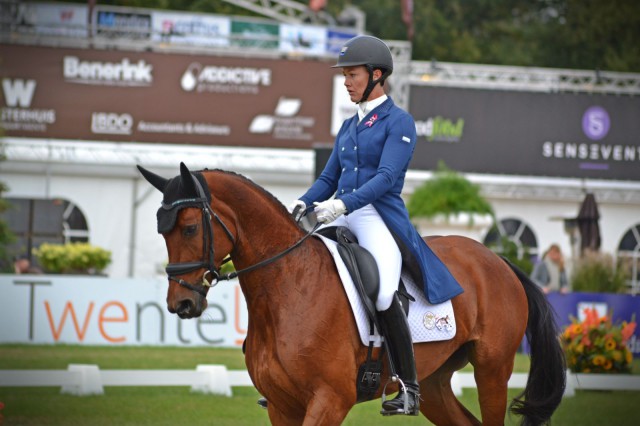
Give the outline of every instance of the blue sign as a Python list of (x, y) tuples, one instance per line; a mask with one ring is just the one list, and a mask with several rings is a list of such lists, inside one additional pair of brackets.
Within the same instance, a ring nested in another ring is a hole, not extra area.
[(342, 31), (328, 30), (327, 33), (327, 44), (326, 49), (327, 53), (339, 54), (343, 45), (350, 39), (356, 36), (358, 33), (351, 33)]
[[(571, 316), (581, 320), (584, 316), (583, 309), (588, 307), (595, 308), (600, 316), (611, 314), (611, 319), (613, 324), (620, 323), (623, 321), (630, 321), (635, 314), (636, 323), (640, 318), (640, 296), (634, 296), (622, 294), (602, 293), (585, 293), (578, 292), (569, 294), (551, 293), (546, 296), (556, 312), (556, 321), (561, 332), (567, 325), (571, 324)], [(640, 354), (640, 327), (636, 327), (636, 330), (627, 343), (629, 350), (635, 355)], [(523, 344), (525, 352), (529, 353), (529, 346), (525, 338)]]

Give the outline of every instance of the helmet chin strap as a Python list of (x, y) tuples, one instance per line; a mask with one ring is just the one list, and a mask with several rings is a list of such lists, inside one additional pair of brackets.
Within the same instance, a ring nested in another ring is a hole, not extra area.
[(369, 74), (369, 81), (367, 87), (363, 93), (362, 98), (355, 104), (359, 104), (367, 101), (376, 84), (380, 83), (381, 87), (384, 83), (384, 78), (382, 77), (376, 80), (373, 80), (373, 73), (374, 69), (370, 66), (366, 66)]

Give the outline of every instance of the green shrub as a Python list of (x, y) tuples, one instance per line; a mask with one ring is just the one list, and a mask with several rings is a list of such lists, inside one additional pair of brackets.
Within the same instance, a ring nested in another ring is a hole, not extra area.
[(524, 246), (521, 254), (516, 243), (505, 236), (501, 236), (499, 244), (492, 244), (487, 247), (493, 251), (493, 252), (504, 257), (528, 275), (530, 275), (534, 267), (528, 247)]
[(71, 243), (62, 245), (43, 243), (38, 249), (34, 249), (33, 252), (39, 263), (47, 272), (64, 274), (75, 273), (85, 274), (90, 273), (99, 273), (111, 263), (111, 252), (99, 247), (93, 246), (87, 243)]
[(573, 269), (571, 281), (572, 291), (584, 292), (619, 293), (624, 291), (625, 287), (625, 278), (623, 268), (616, 264), (611, 255), (590, 251), (586, 251), (583, 257), (576, 262)]
[(432, 178), (415, 190), (410, 199), (407, 206), (410, 217), (421, 217), (432, 218), (440, 214), (449, 217), (463, 212), (494, 215), (492, 207), (480, 193), (480, 187), (470, 182), (463, 176), (448, 168), (443, 162), (439, 162), (438, 167)]

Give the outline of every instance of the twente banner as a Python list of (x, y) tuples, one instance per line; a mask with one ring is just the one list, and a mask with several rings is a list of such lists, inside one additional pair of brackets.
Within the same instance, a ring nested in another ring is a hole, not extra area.
[[(210, 290), (207, 299), (209, 306), (200, 318), (184, 320), (166, 311), (167, 282), (165, 278), (149, 279), (115, 279), (100, 277), (52, 275), (0, 275), (0, 343), (52, 344), (56, 343), (96, 345), (149, 345), (241, 347), (247, 332), (248, 314), (245, 300), (237, 281), (222, 282)], [(566, 295), (552, 294), (548, 298), (556, 311), (558, 324), (562, 327), (570, 323), (570, 315), (580, 319), (584, 307), (595, 307), (600, 314), (613, 312), (613, 321), (629, 321), (634, 313), (640, 312), (640, 299), (629, 295), (590, 293), (571, 293)], [(636, 330), (628, 343), (633, 354), (640, 354), (640, 328)]]
[(184, 320), (168, 312), (166, 305), (167, 280), (163, 278), (151, 279), (116, 279), (100, 277), (53, 275), (0, 275), (0, 292), (3, 296), (0, 301), (0, 343), (25, 343), (48, 344), (56, 343), (98, 345), (147, 345), (240, 347), (244, 341), (248, 319), (245, 301), (237, 281), (222, 282), (208, 292), (208, 307), (200, 318)]

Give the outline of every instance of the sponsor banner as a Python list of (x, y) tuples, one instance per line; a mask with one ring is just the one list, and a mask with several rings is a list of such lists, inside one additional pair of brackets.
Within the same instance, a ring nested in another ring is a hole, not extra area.
[(279, 46), (281, 51), (291, 53), (297, 53), (311, 55), (324, 55), (327, 39), (327, 31), (325, 28), (305, 25), (280, 24), (280, 41)]
[[(0, 300), (0, 323), (12, 326), (0, 328), (0, 343), (23, 343), (46, 344), (54, 343), (100, 345), (148, 345), (189, 346), (211, 345), (223, 347), (241, 347), (246, 336), (248, 319), (246, 303), (237, 280), (225, 282), (209, 290), (207, 298), (208, 307), (200, 318), (184, 320), (167, 312), (166, 304), (167, 279), (121, 279), (55, 275), (0, 275), (0, 290), (4, 296)], [(547, 296), (554, 309), (557, 322), (562, 329), (571, 323), (570, 316), (582, 319), (582, 311), (585, 307), (596, 308), (601, 316), (612, 311), (614, 321), (629, 321), (640, 308), (638, 299), (629, 295), (590, 293), (571, 293), (566, 295), (552, 294)], [(640, 328), (636, 330), (629, 342), (629, 348), (636, 355), (640, 353)]]
[(232, 46), (251, 47), (265, 49), (271, 49), (276, 50), (279, 46), (279, 26), (275, 24), (247, 21), (236, 20), (234, 19), (231, 24), (231, 29), (232, 37), (231, 42)]
[(327, 42), (326, 51), (331, 54), (337, 55), (340, 53), (341, 49), (346, 42), (350, 39), (358, 35), (356, 32), (339, 31), (333, 30), (328, 30), (327, 35)]
[(46, 344), (55, 343), (101, 345), (153, 345), (188, 346), (211, 345), (225, 347), (240, 347), (245, 338), (248, 321), (246, 304), (237, 280), (223, 283), (210, 290), (207, 297), (208, 307), (200, 318), (183, 320), (167, 311), (166, 303), (167, 279), (115, 279), (77, 276), (49, 275), (28, 276), (24, 275), (0, 275), (0, 290), (3, 295), (0, 301), (0, 324), (11, 325), (0, 328), (0, 343), (23, 343)]
[(551, 93), (416, 86), (410, 88), (410, 111), (415, 118), (418, 137), (416, 150), (410, 167), (414, 169), (435, 169), (439, 160), (443, 160), (452, 169), (465, 172), (626, 180), (640, 180), (640, 121), (636, 118), (640, 107), (640, 98), (597, 94)]
[(14, 5), (15, 7), (7, 8), (5, 18), (9, 17), (11, 23), (18, 24), (17, 30), (23, 33), (58, 36), (85, 37), (88, 35), (88, 14), (86, 5), (80, 5), (53, 3), (29, 3), (21, 2)]
[(113, 39), (149, 40), (151, 36), (151, 23), (152, 21), (150, 12), (134, 11), (126, 11), (126, 9), (108, 9), (98, 5), (95, 10), (95, 18), (93, 21), (96, 25), (95, 36)]
[(201, 46), (228, 46), (229, 44), (231, 21), (229, 17), (187, 13), (154, 11), (152, 15), (152, 40), (160, 42)]
[(24, 79), (20, 78), (2, 78), (2, 91), (4, 104), (0, 112), (0, 126), (8, 134), (15, 133), (42, 134), (46, 134), (50, 127), (56, 123), (56, 110), (49, 107), (51, 103), (44, 101), (40, 103), (41, 107), (35, 108), (32, 106), (37, 84), (37, 80), (28, 78)]
[(63, 77), (65, 82), (92, 85), (125, 86), (150, 86), (153, 81), (152, 72), (153, 66), (141, 59), (133, 63), (128, 57), (124, 57), (120, 60), (116, 62), (112, 62), (87, 60), (75, 55), (65, 55), (63, 58)]
[[(602, 293), (588, 293), (576, 292), (567, 294), (555, 293), (551, 293), (546, 296), (554, 309), (555, 318), (560, 330), (571, 324), (571, 317), (577, 318), (580, 322), (585, 319), (584, 310), (586, 308), (596, 309), (599, 316), (612, 315), (611, 319), (614, 324), (618, 322), (634, 320), (638, 321), (637, 314), (640, 310), (640, 299), (636, 296), (622, 294)], [(629, 340), (628, 345), (629, 350), (637, 356), (640, 352), (640, 327), (637, 327), (634, 333)], [(525, 338), (523, 342), (525, 351), (529, 353), (529, 345)]]
[(10, 45), (0, 45), (2, 91), (0, 125), (7, 136), (89, 140), (105, 140), (119, 142), (173, 143), (310, 149), (315, 142), (328, 143), (333, 141), (330, 128), (333, 77), (340, 71), (330, 68), (331, 62), (238, 58), (126, 51), (66, 49)]

